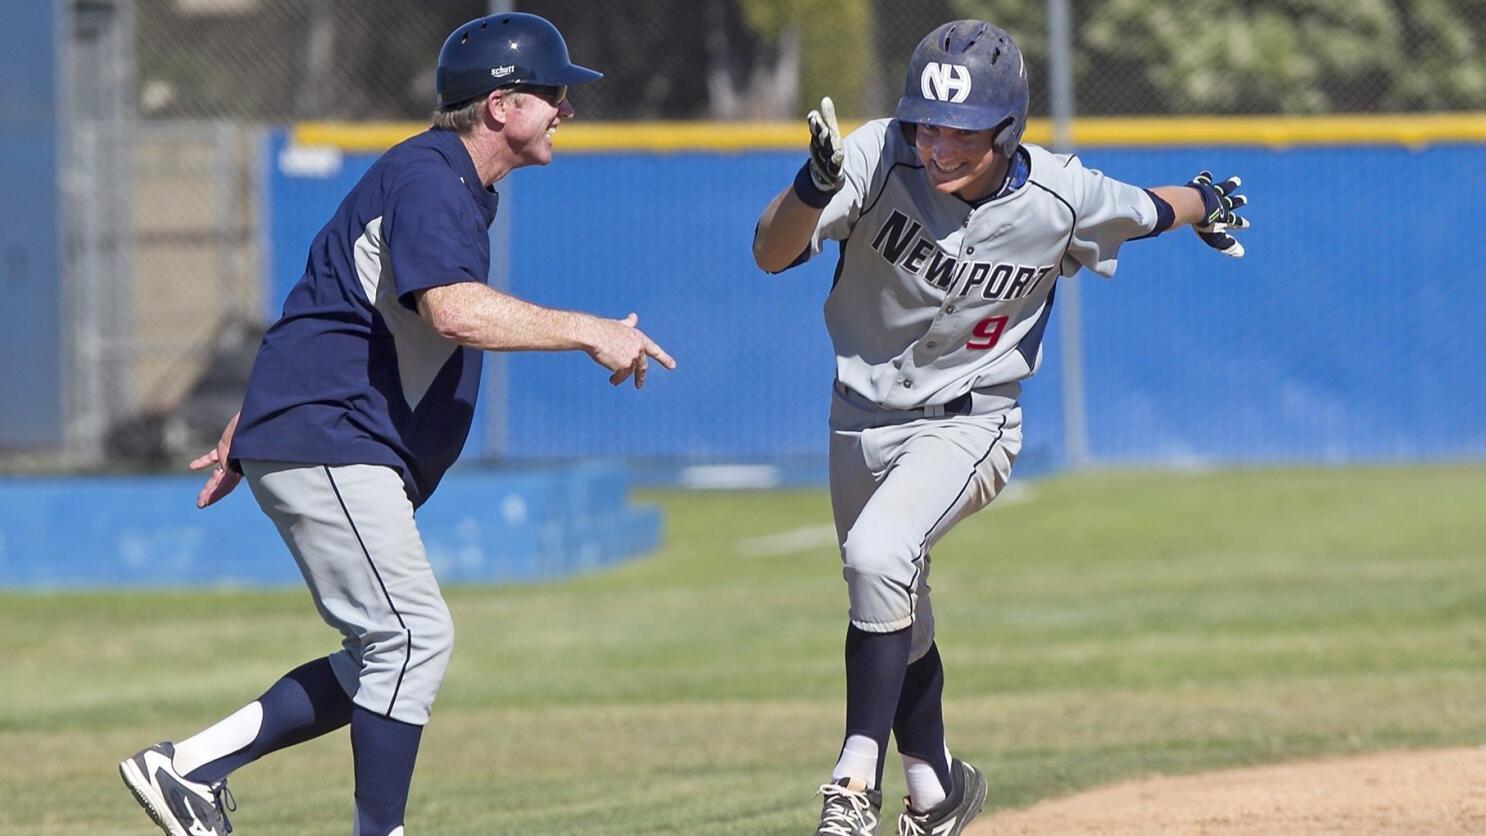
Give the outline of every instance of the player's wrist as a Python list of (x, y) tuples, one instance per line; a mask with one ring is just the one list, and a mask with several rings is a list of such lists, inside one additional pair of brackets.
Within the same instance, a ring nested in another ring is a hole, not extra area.
[(1209, 184), (1194, 181), (1184, 185), (1196, 192), (1201, 202), (1200, 216), (1191, 223), (1196, 226), (1210, 225), (1221, 214), (1223, 207), (1217, 191)]
[(795, 177), (793, 185), (794, 194), (803, 204), (810, 208), (819, 210), (825, 208), (834, 196), (834, 192), (821, 189), (815, 182), (811, 172), (811, 163), (807, 161), (801, 168)]
[(1150, 189), (1143, 189), (1151, 201), (1156, 211), (1156, 218), (1149, 236), (1158, 235), (1172, 228), (1175, 224), (1177, 214), (1173, 205), (1155, 191)]

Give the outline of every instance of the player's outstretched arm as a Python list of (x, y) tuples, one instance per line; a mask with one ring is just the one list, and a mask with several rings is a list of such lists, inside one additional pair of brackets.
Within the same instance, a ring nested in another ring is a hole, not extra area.
[(633, 376), (637, 388), (643, 386), (651, 357), (668, 369), (675, 369), (675, 360), (635, 326), (638, 318), (633, 312), (623, 320), (608, 319), (578, 312), (548, 308), (522, 300), (475, 282), (462, 282), (428, 289), (418, 295), (419, 314), (444, 338), (465, 346), (490, 351), (552, 351), (583, 350), (600, 365), (612, 372), (610, 382), (616, 385)]
[(1243, 182), (1236, 176), (1215, 183), (1210, 172), (1202, 171), (1184, 186), (1161, 187), (1151, 190), (1172, 207), (1174, 217), (1172, 225), (1191, 225), (1198, 236), (1204, 243), (1226, 255), (1240, 258), (1244, 253), (1244, 247), (1231, 235), (1231, 231), (1248, 228), (1250, 222), (1236, 214), (1236, 210), (1248, 204), (1247, 197), (1237, 191)]
[(753, 249), (756, 264), (765, 271), (778, 272), (790, 266), (809, 244), (822, 210), (844, 183), (843, 169), (844, 148), (832, 100), (825, 96), (818, 110), (812, 110), (806, 118), (810, 133), (809, 160), (791, 185), (778, 194), (764, 210), (756, 227)]
[(193, 470), (212, 469), (198, 495), (196, 504), (198, 508), (205, 508), (221, 499), (233, 490), (241, 479), (241, 475), (231, 469), (228, 464), (231, 443), (240, 413), (231, 418), (213, 449), (191, 461), (189, 466)]

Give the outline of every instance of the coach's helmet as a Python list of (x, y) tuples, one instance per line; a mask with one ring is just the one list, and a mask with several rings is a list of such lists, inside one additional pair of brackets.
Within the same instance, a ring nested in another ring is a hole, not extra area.
[(439, 107), (444, 108), (475, 98), (498, 88), (521, 85), (563, 86), (579, 84), (601, 78), (603, 74), (571, 63), (565, 42), (557, 28), (544, 18), (527, 13), (502, 13), (466, 22), (451, 33), (440, 50), (436, 73), (436, 87)]
[(985, 21), (959, 20), (939, 26), (920, 41), (909, 62), (904, 92), (896, 108), (895, 118), (904, 123), (922, 123), (967, 130), (996, 130), (994, 149), (1003, 156), (1011, 158), (1019, 144), (1026, 125), (1029, 96), (1028, 81), (1023, 56), (1009, 34)]

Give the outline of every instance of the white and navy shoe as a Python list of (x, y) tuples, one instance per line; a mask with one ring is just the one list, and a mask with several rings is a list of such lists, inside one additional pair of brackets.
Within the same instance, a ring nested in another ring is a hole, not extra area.
[(874, 789), (867, 789), (864, 782), (855, 778), (842, 778), (837, 781), (821, 785), (817, 793), (825, 798), (815, 836), (876, 836), (881, 813), (882, 801), (881, 791)]
[(226, 816), (227, 811), (236, 809), (235, 801), (227, 790), (225, 779), (210, 785), (189, 781), (175, 771), (173, 764), (174, 746), (168, 742), (162, 742), (144, 749), (120, 763), (119, 770), (123, 781), (139, 803), (168, 836), (225, 836), (233, 830)]
[(904, 810), (898, 819), (897, 828), (898, 836), (958, 836), (981, 809), (988, 793), (988, 782), (984, 775), (974, 767), (956, 758), (952, 760), (950, 769), (952, 785), (946, 799), (925, 811), (914, 811), (908, 798), (904, 798)]

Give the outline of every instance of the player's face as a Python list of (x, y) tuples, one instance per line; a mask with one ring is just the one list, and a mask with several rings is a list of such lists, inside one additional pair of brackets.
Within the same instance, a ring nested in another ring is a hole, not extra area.
[(971, 131), (919, 123), (916, 128), (915, 145), (926, 174), (937, 191), (947, 194), (957, 194), (966, 199), (973, 200), (983, 197), (1001, 184), (995, 180), (1002, 174), (996, 165), (998, 158), (993, 146), (995, 132), (991, 130)]
[(528, 86), (515, 88), (524, 95), (516, 97), (514, 105), (509, 107), (505, 130), (512, 149), (524, 165), (536, 164), (545, 165), (550, 162), (552, 154), (552, 140), (560, 122), (574, 115), (574, 108), (566, 97), (567, 87), (550, 87)]

